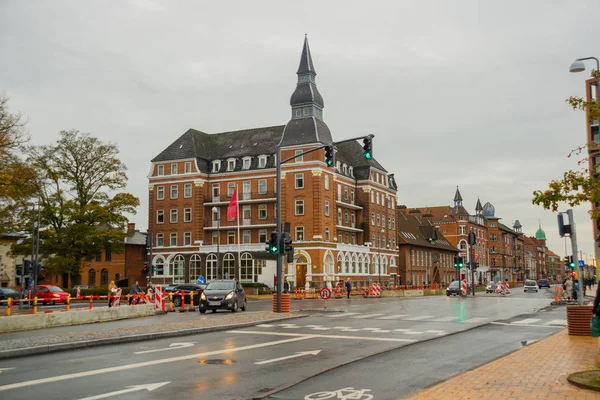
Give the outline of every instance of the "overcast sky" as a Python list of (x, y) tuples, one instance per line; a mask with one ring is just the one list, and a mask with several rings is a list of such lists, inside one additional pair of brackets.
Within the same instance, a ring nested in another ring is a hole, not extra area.
[[(334, 1), (90, 1), (28, 1), (4, 0), (0, 2), (0, 89), (10, 97), (10, 109), (26, 114), (34, 145), (56, 142), (60, 130), (76, 129), (118, 144), (129, 175), (128, 191), (139, 197), (142, 205), (133, 220), (142, 231), (147, 228), (147, 177), (151, 159), (191, 127), (208, 133), (286, 124), (290, 117), (289, 99), (295, 87), (301, 47), (307, 32), (317, 75), (317, 84), (325, 102), (324, 118), (336, 140), (374, 133), (374, 156), (397, 178), (399, 203), (409, 207), (451, 205), (457, 184), (471, 214), (477, 201), (493, 203), (502, 222), (510, 227), (518, 218), (526, 235), (534, 235), (540, 221), (547, 235), (549, 249), (564, 256), (566, 243), (557, 234), (556, 215), (531, 204), (532, 194), (577, 165), (577, 160), (567, 157), (571, 149), (586, 144), (584, 113), (572, 111), (564, 101), (569, 95), (584, 95), (584, 81), (594, 64), (586, 61), (586, 73), (569, 74), (568, 65), (577, 57), (600, 56), (598, 42), (599, 0), (577, 1)], [(592, 225), (585, 206), (575, 209), (580, 249), (590, 258), (593, 253)]]

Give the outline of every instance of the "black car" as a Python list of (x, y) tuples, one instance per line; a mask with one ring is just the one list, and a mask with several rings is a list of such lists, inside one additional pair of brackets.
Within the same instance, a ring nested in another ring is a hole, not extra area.
[(454, 295), (461, 295), (461, 289), (460, 282), (458, 281), (452, 281), (449, 285), (446, 290), (446, 294), (447, 296)]
[(8, 298), (12, 298), (13, 300), (18, 299), (16, 300), (20, 299), (20, 293), (13, 289), (9, 288), (0, 288), (0, 301), (2, 301), (2, 303), (0, 303), (0, 305), (7, 305), (6, 300), (8, 300)]
[(540, 289), (543, 287), (550, 288), (550, 284), (548, 280), (546, 279), (541, 279), (538, 281), (538, 285)]
[(199, 304), (200, 297), (200, 293), (202, 293), (206, 285), (207, 284), (187, 283), (184, 283), (173, 286), (170, 290), (173, 294), (172, 298), (174, 307), (178, 308), (181, 307), (182, 292), (185, 302), (188, 306), (190, 303), (190, 292), (194, 291), (193, 299), (195, 304)]
[(208, 283), (200, 297), (199, 309), (200, 313), (204, 313), (208, 310), (212, 310), (214, 312), (219, 309), (229, 310), (235, 313), (240, 307), (243, 312), (247, 309), (247, 301), (244, 289), (240, 283), (234, 280), (214, 280)]

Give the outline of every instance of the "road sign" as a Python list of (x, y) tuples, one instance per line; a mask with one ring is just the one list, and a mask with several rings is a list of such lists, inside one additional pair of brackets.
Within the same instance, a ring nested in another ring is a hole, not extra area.
[(583, 267), (585, 265), (584, 260), (578, 260), (578, 263), (580, 267)]
[(205, 278), (201, 275), (200, 275), (197, 280), (197, 283), (200, 284), (204, 284), (205, 282)]
[(320, 291), (320, 295), (321, 299), (326, 300), (330, 298), (331, 296), (331, 290), (327, 288), (322, 288)]

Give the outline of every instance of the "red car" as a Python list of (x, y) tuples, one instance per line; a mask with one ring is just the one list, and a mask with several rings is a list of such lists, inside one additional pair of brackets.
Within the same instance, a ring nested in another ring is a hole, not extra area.
[(52, 285), (39, 285), (37, 289), (37, 293), (38, 303), (46, 304), (65, 303), (67, 302), (68, 293), (59, 287)]

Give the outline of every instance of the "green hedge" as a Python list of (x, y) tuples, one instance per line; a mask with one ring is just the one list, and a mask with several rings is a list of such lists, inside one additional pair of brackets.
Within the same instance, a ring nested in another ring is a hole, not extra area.
[[(96, 296), (107, 296), (108, 292), (108, 286), (100, 286), (99, 287), (95, 287), (88, 289), (81, 289), (80, 292), (81, 296), (87, 296), (91, 295)], [(123, 296), (129, 294), (131, 287), (123, 287), (121, 295)], [(71, 289), (67, 292), (71, 294), (72, 298), (75, 298), (77, 294), (77, 289)]]
[(270, 294), (272, 293), (270, 288), (266, 285), (262, 283), (244, 282), (246, 283), (242, 283), (243, 288), (257, 288), (258, 290), (258, 294)]

